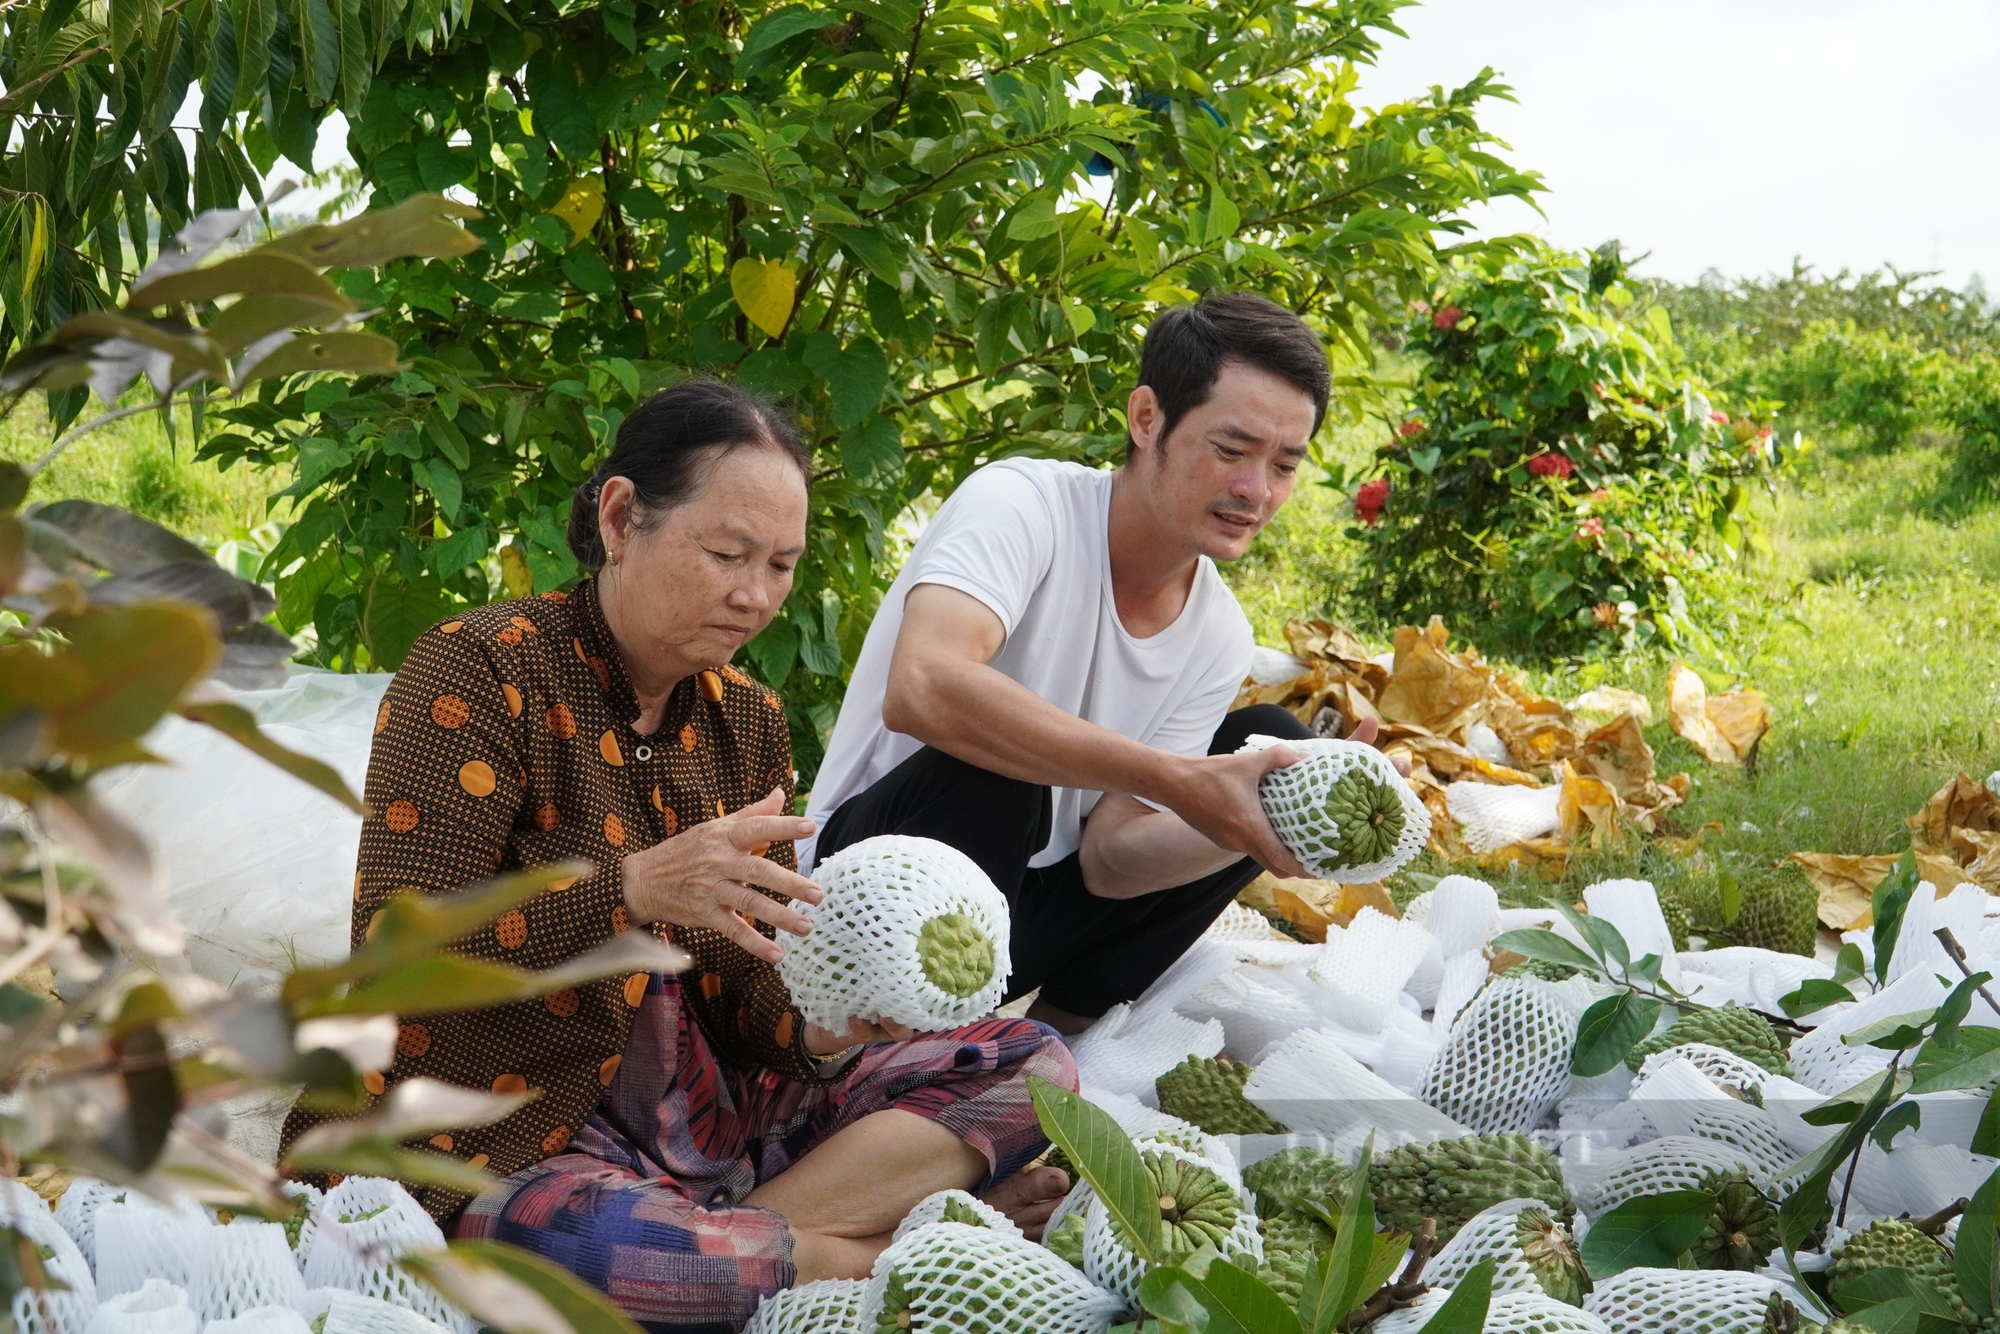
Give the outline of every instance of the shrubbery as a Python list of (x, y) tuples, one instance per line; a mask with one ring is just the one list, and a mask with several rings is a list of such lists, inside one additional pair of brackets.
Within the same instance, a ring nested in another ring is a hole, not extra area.
[(1730, 418), (1716, 408), (1677, 353), (1667, 311), (1640, 303), (1612, 246), (1589, 258), (1533, 246), (1467, 261), (1408, 325), (1407, 348), (1422, 360), (1406, 417), (1377, 452), (1377, 476), (1354, 490), (1358, 537), (1366, 546), (1367, 595), (1384, 615), (1414, 620), (1439, 611), (1458, 624), (1489, 622), (1480, 638), (1544, 653), (1682, 639), (1749, 540), (1748, 484), (1769, 476), (1777, 452), (1768, 426)]

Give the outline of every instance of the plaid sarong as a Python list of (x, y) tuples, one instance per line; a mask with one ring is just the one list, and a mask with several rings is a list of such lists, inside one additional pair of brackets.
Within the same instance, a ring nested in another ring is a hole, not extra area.
[(835, 1084), (813, 1086), (767, 1071), (738, 1071), (718, 1064), (704, 1034), (681, 1003), (678, 978), (654, 976), (603, 1104), (562, 1152), (512, 1175), (471, 1202), (458, 1225), (457, 1236), (510, 1242), (559, 1263), (603, 1291), (649, 1330), (693, 1334), (737, 1330), (766, 1295), (793, 1284), (792, 1236), (782, 1215), (739, 1203), (757, 1184), (776, 1176), (842, 1127), (875, 1111), (895, 1107), (936, 1121), (988, 1158), (990, 1182), (1012, 1175), (1046, 1147), (1025, 1084), (1031, 1074), (1074, 1090), (1077, 1076), (1067, 1049), (1053, 1030), (1028, 1020), (992, 1018), (952, 1030), (870, 1047)]

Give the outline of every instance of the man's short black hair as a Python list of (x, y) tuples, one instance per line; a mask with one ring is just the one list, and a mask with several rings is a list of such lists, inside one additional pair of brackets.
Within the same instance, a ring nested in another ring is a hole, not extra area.
[[(1286, 380), (1310, 396), (1316, 409), (1313, 430), (1316, 435), (1326, 415), (1330, 391), (1330, 365), (1320, 339), (1295, 313), (1263, 297), (1247, 292), (1206, 293), (1195, 304), (1173, 307), (1161, 313), (1151, 325), (1143, 343), (1138, 384), (1153, 388), (1163, 411), (1162, 443), (1186, 414), (1207, 401), (1225, 361), (1241, 362)], [(1133, 444), (1128, 431), (1127, 459), (1132, 456)]]

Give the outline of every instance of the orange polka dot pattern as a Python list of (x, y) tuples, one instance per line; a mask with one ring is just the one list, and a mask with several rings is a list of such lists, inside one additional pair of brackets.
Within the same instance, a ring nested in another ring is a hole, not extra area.
[[(370, 762), (353, 917), (355, 945), (391, 895), (404, 887), (441, 894), (526, 866), (567, 859), (587, 860), (597, 871), (521, 905), (453, 947), (464, 954), (539, 971), (565, 963), (633, 925), (623, 904), (619, 859), (703, 821), (757, 801), (778, 784), (791, 792), (789, 735), (777, 697), (734, 669), (701, 679), (680, 682), (651, 738), (633, 732), (637, 703), (589, 582), (565, 599), (542, 597), (471, 610), (419, 637), (384, 697)], [(364, 1086), (376, 1097), (399, 1080), (422, 1076), (481, 1090), (537, 1091), (538, 1097), (493, 1126), (452, 1129), (429, 1142), (503, 1176), (566, 1148), (618, 1070), (648, 975), (613, 977), (482, 1012), (431, 1014), (399, 1028), (392, 1068), (364, 1075)], [(671, 936), (696, 960), (687, 1002), (723, 1062), (809, 1081), (816, 1077), (790, 997), (772, 969), (712, 930), (679, 928)], [(466, 1197), (427, 1186), (417, 1196), (447, 1228)], [(295, 1112), (284, 1129), (286, 1146), (325, 1116)], [(781, 842), (766, 854), (783, 866), (795, 866), (792, 847)]]

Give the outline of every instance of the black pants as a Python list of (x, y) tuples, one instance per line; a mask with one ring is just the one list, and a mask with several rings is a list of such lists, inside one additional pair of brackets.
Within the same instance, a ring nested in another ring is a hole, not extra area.
[[(1061, 1010), (1092, 1018), (1140, 994), (1183, 954), (1261, 868), (1247, 857), (1197, 881), (1128, 899), (1099, 898), (1086, 889), (1077, 852), (1043, 869), (1027, 865), (1049, 840), (1052, 822), (1051, 789), (987, 771), (927, 746), (833, 811), (816, 846), (819, 861), (862, 839), (889, 834), (928, 837), (951, 845), (979, 864), (1010, 902), (1012, 973), (1007, 985), (1010, 999), (1040, 987), (1042, 999)], [(1302, 740), (1313, 735), (1292, 714), (1274, 705), (1253, 705), (1227, 714), (1211, 742), (1210, 755), (1234, 752), (1252, 733)]]

